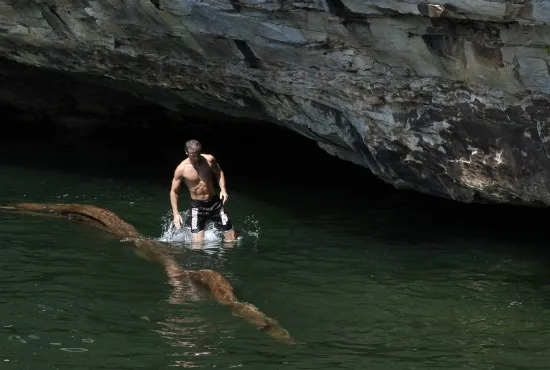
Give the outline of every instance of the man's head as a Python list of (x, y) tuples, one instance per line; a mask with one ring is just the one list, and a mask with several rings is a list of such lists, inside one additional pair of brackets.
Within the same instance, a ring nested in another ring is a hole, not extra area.
[(201, 143), (196, 140), (190, 140), (186, 142), (185, 147), (185, 152), (188, 156), (192, 164), (196, 164), (200, 161), (201, 155)]

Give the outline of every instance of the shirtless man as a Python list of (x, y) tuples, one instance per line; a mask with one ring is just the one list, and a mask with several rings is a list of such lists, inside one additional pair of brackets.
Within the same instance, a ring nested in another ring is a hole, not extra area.
[[(178, 165), (175, 171), (170, 193), (170, 197), (174, 220), (175, 229), (180, 229), (183, 221), (178, 209), (178, 195), (182, 181), (188, 188), (191, 196), (190, 213), (186, 220), (186, 226), (190, 227), (194, 243), (203, 241), (206, 222), (212, 220), (217, 230), (224, 231), (225, 241), (235, 241), (236, 237), (232, 224), (224, 210), (223, 206), (228, 199), (228, 195), (226, 190), (224, 174), (213, 156), (201, 153), (201, 144), (195, 140), (188, 140), (185, 145), (185, 152), (188, 157)], [(214, 184), (214, 177), (220, 188), (220, 193), (218, 198)]]

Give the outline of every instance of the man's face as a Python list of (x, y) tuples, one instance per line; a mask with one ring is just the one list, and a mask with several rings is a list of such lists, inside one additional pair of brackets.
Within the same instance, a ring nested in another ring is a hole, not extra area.
[(194, 165), (198, 164), (199, 163), (201, 158), (200, 151), (195, 151), (193, 152), (188, 152), (187, 154), (191, 163)]

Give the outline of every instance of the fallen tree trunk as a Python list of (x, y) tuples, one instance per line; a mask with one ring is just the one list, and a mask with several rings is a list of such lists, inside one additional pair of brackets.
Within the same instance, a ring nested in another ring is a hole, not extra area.
[(166, 245), (155, 240), (148, 239), (141, 235), (134, 226), (126, 222), (109, 210), (91, 205), (77, 204), (17, 203), (8, 205), (0, 206), (0, 209), (15, 212), (35, 213), (63, 217), (101, 229), (133, 243), (141, 256), (161, 263), (164, 267), (172, 285), (176, 286), (183, 279), (206, 286), (217, 302), (230, 308), (234, 314), (243, 318), (277, 340), (290, 344), (299, 343), (273, 319), (264, 314), (254, 306), (248, 303), (240, 302), (235, 295), (231, 283), (218, 272), (211, 270), (185, 270), (174, 259)]

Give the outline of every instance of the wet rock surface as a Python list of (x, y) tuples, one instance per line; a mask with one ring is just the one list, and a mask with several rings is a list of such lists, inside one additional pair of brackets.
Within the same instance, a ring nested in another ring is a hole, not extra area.
[[(118, 111), (114, 103), (124, 101), (124, 107), (146, 103), (171, 114), (216, 112), (237, 119), (254, 119), (286, 126), (315, 141), (327, 152), (360, 165), (394, 186), (466, 202), (488, 202), (540, 205), (550, 204), (548, 151), (550, 106), (548, 95), (550, 91), (550, 3), (546, 1), (488, 1), (454, 0), (444, 4), (415, 1), (304, 0), (300, 1), (257, 0), (185, 1), (164, 0), (129, 2), (118, 0), (84, 1), (26, 1), (0, 0), (0, 58), (40, 68), (46, 75), (50, 68), (75, 75), (114, 92), (105, 105), (92, 104), (95, 108), (103, 106), (108, 116)], [(48, 96), (22, 94), (17, 101), (7, 83), (0, 90), (1, 103), (10, 106), (40, 101), (46, 110), (69, 103), (64, 101), (44, 104)], [(87, 100), (82, 94), (77, 111), (83, 111)]]

